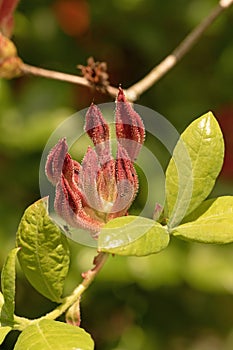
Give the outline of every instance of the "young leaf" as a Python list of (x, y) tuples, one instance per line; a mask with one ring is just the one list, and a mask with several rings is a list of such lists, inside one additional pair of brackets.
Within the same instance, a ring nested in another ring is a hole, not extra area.
[(43, 320), (38, 323), (27, 327), (20, 335), (16, 343), (14, 350), (49, 350), (53, 349), (60, 350), (94, 350), (94, 343), (90, 335), (81, 328), (66, 324), (61, 322), (50, 320)]
[(175, 228), (171, 232), (171, 234), (177, 237), (192, 241), (206, 243), (216, 243), (221, 244), (233, 242), (233, 196), (224, 196), (214, 199), (206, 200), (193, 212), (186, 218), (187, 222)]
[(209, 112), (192, 122), (183, 133), (174, 150), (173, 156), (168, 166), (166, 173), (166, 214), (169, 219), (168, 226), (173, 227), (177, 226), (181, 220), (199, 206), (202, 201), (208, 196), (212, 189), (223, 164), (224, 150), (224, 144), (221, 130), (215, 118), (211, 112)]
[(141, 217), (133, 216), (123, 216), (109, 221), (101, 230), (98, 240), (98, 251), (120, 255), (131, 256), (129, 255), (138, 256), (144, 256), (156, 253), (166, 248), (169, 242), (169, 235), (166, 228), (153, 220)]
[(32, 285), (42, 294), (53, 301), (60, 302), (63, 289), (64, 281), (68, 271), (69, 265), (69, 250), (67, 240), (58, 227), (52, 221), (48, 214), (48, 198), (44, 198), (39, 200), (27, 208), (21, 220), (18, 230), (16, 243), (18, 247), (21, 247), (18, 257), (22, 268), (26, 276)]
[(5, 327), (0, 327), (0, 345), (2, 344), (6, 336), (11, 330), (12, 328), (8, 326), (3, 326)]
[(20, 248), (16, 248), (11, 250), (7, 257), (4, 265), (2, 270), (1, 279), (1, 286), (3, 294), (4, 302), (4, 303), (1, 310), (1, 324), (4, 326), (13, 326), (14, 322), (15, 295), (15, 281), (16, 273), (15, 268), (16, 256), (19, 249)]

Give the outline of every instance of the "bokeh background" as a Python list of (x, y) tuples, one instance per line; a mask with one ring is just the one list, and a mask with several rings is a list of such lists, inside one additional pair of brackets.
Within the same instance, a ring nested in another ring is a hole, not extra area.
[[(157, 255), (143, 258), (111, 257), (101, 273), (82, 299), (82, 326), (94, 336), (97, 350), (229, 350), (233, 348), (233, 245), (220, 246), (191, 244), (173, 239), (166, 250)], [(188, 32), (217, 4), (217, 0), (180, 0), (167, 2), (159, 0), (21, 0), (15, 16), (15, 28), (13, 40), (17, 45), (19, 54), (26, 63), (46, 68), (77, 74), (77, 64), (85, 64), (88, 57), (93, 56), (96, 60), (107, 62), (112, 85), (127, 87), (141, 78), (175, 48)], [(18, 223), (26, 207), (39, 198), (39, 167), (41, 154), (51, 131), (74, 112), (88, 106), (94, 99), (96, 103), (110, 102), (108, 97), (78, 86), (36, 77), (23, 77), (10, 81), (0, 80), (0, 263), (1, 267), (8, 250), (13, 247)], [(144, 93), (137, 102), (161, 113), (181, 132), (191, 121), (209, 110), (214, 112), (222, 127), (226, 144), (226, 156), (223, 170), (211, 196), (233, 194), (233, 38), (232, 34), (233, 8), (221, 16), (209, 29), (202, 39), (179, 64), (151, 89)], [(18, 314), (28, 317), (38, 317), (55, 306), (36, 292), (25, 279), (19, 268), (17, 280), (17, 295), (16, 310)], [(80, 280), (80, 272), (90, 268), (95, 251), (71, 241), (72, 261), (65, 292), (70, 292)], [(168, 156), (159, 145), (154, 151), (165, 170)], [(13, 349), (12, 343), (17, 336), (16, 332), (9, 335), (0, 349)]]

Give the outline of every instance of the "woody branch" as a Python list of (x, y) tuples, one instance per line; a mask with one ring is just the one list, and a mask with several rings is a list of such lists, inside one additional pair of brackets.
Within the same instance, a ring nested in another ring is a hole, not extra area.
[[(190, 50), (210, 26), (223, 12), (233, 4), (233, 0), (220, 0), (217, 6), (214, 7), (207, 17), (202, 20), (197, 27), (195, 27), (179, 45), (176, 49), (157, 65), (142, 79), (124, 91), (128, 100), (135, 101), (146, 91), (151, 87), (175, 66)], [(94, 86), (83, 77), (47, 70), (22, 63), (21, 70), (23, 74), (30, 74), (58, 80), (66, 81), (72, 83), (92, 88)], [(118, 90), (115, 86), (108, 85), (105, 90), (106, 93), (115, 98)]]

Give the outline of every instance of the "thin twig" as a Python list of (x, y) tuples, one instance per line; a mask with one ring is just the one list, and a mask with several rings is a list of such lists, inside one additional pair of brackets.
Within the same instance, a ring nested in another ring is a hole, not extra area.
[[(126, 96), (132, 102), (137, 100), (141, 94), (145, 92), (174, 67), (190, 50), (214, 21), (218, 18), (221, 13), (233, 4), (233, 0), (220, 0), (219, 3), (201, 23), (191, 31), (183, 41), (179, 44), (177, 48), (160, 63), (156, 66), (142, 79), (124, 91)], [(23, 63), (21, 67), (22, 73), (45, 77), (47, 78), (65, 81), (76, 84), (92, 88), (94, 87), (83, 77), (63, 73), (40, 68)], [(116, 87), (108, 86), (105, 91), (111, 96), (115, 98), (117, 94), (118, 90)]]
[[(84, 77), (64, 73), (46, 69), (41, 68), (33, 66), (23, 63), (20, 67), (22, 73), (25, 74), (33, 75), (51, 79), (59, 80), (72, 83), (91, 88), (93, 88), (93, 84), (92, 86)], [(112, 86), (108, 86), (105, 91), (111, 96), (115, 98), (117, 94), (118, 90), (118, 89)]]
[(42, 319), (52, 319), (54, 320), (65, 312), (69, 307), (73, 305), (74, 302), (78, 300), (83, 293), (89, 286), (93, 281), (97, 275), (104, 265), (108, 257), (108, 254), (104, 253), (99, 253), (95, 259), (94, 258), (94, 262), (95, 266), (93, 268), (82, 274), (83, 279), (82, 283), (78, 285), (70, 296), (66, 297), (61, 305), (60, 305), (52, 311), (39, 319), (35, 320), (37, 322)]
[(136, 101), (138, 97), (152, 86), (168, 72), (172, 68), (177, 64), (194, 45), (200, 38), (203, 34), (209, 27), (219, 16), (222, 12), (233, 4), (233, 0), (221, 0), (219, 3), (201, 23), (190, 32), (184, 40), (180, 43), (176, 49), (159, 64), (147, 75), (143, 79), (136, 83), (126, 90), (126, 97), (132, 101)]
[(64, 73), (51, 70), (49, 70), (33, 66), (23, 63), (20, 67), (21, 71), (25, 74), (29, 74), (42, 77), (59, 80), (81, 85), (88, 87), (90, 87), (89, 83), (85, 78), (78, 76)]
[(45, 315), (39, 318), (31, 320), (18, 316), (14, 316), (15, 326), (14, 324), (14, 329), (21, 330), (21, 331), (29, 325), (36, 323), (44, 319), (54, 320), (60, 316), (70, 308), (80, 297), (93, 281), (97, 275), (104, 265), (108, 257), (108, 253), (100, 253), (95, 257), (94, 262), (94, 267), (86, 272), (82, 274), (83, 279), (81, 283), (75, 288), (72, 294), (63, 299), (63, 302), (53, 310)]

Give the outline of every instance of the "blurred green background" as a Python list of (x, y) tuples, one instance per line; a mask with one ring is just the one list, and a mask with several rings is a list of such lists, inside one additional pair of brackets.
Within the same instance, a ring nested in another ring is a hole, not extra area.
[[(174, 239), (166, 250), (157, 255), (143, 258), (111, 257), (101, 273), (82, 299), (82, 326), (94, 336), (97, 350), (223, 350), (233, 349), (233, 246), (208, 246), (183, 242)], [(125, 89), (141, 78), (175, 48), (188, 32), (218, 3), (214, 0), (200, 0), (167, 2), (159, 0), (33, 0), (21, 0), (15, 18), (15, 30), (13, 40), (17, 45), (19, 54), (26, 63), (60, 71), (77, 74), (76, 64), (85, 64), (88, 57), (93, 55), (96, 60), (107, 62), (111, 83), (116, 86), (120, 83)], [(0, 263), (1, 267), (9, 249), (13, 247), (18, 223), (26, 207), (39, 198), (39, 167), (41, 154), (51, 132), (64, 120), (74, 112), (88, 106), (93, 100), (97, 103), (111, 101), (108, 97), (71, 84), (34, 77), (24, 77), (10, 81), (0, 80), (0, 199)], [(233, 7), (213, 24), (201, 40), (179, 64), (151, 89), (142, 95), (138, 103), (157, 111), (167, 118), (181, 132), (192, 120), (210, 110), (214, 112), (222, 127), (226, 144), (226, 158), (222, 172), (211, 196), (228, 194), (233, 195), (233, 41), (232, 31)], [(19, 269), (17, 281), (17, 295), (16, 310), (18, 314), (28, 317), (37, 317), (55, 306), (37, 293), (24, 278)], [(67, 282), (66, 294), (80, 281), (80, 272), (90, 268), (95, 250), (70, 242), (72, 253), (72, 264)], [(168, 156), (158, 144), (158, 149), (154, 151), (162, 165), (166, 167)], [(18, 334), (13, 332), (6, 340), (0, 349), (12, 349), (12, 342)]]

